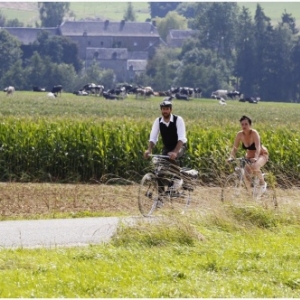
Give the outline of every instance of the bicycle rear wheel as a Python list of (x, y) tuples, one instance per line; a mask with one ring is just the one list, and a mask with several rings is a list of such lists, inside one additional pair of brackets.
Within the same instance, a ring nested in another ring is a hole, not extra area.
[(158, 183), (156, 178), (154, 174), (150, 173), (146, 173), (148, 174), (145, 174), (141, 181), (139, 189), (138, 198), (138, 206), (140, 211), (143, 216), (147, 217), (152, 215), (155, 210), (156, 209), (159, 198), (158, 189)]
[(267, 187), (266, 191), (263, 193), (260, 192), (260, 186), (256, 187), (257, 192), (254, 199), (255, 199), (257, 203), (261, 204), (264, 208), (269, 209), (276, 208), (278, 207), (278, 203), (275, 189), (272, 187)]
[(245, 199), (249, 198), (249, 194), (245, 185), (243, 181), (235, 174), (230, 174), (227, 178), (222, 188), (221, 193), (221, 201), (225, 203), (233, 203), (237, 201), (245, 200)]

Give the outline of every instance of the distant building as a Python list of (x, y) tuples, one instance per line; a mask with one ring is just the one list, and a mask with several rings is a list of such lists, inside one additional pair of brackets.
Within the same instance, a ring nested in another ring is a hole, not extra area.
[(185, 40), (196, 35), (199, 31), (197, 30), (190, 30), (192, 29), (186, 30), (180, 30), (170, 29), (166, 39), (167, 45), (173, 48), (180, 48), (182, 47)]
[(130, 52), (143, 51), (149, 53), (150, 49), (156, 47), (162, 42), (156, 27), (152, 23), (146, 22), (125, 22), (127, 21), (114, 22), (107, 20), (105, 21), (68, 21), (64, 22), (59, 26), (60, 34), (69, 38), (78, 43), (80, 58), (85, 59), (85, 52), (87, 48), (95, 47), (104, 48), (126, 48)]
[(78, 44), (79, 58), (85, 62), (85, 66), (89, 66), (95, 60), (102, 68), (114, 70), (118, 81), (125, 81), (129, 79), (134, 78), (135, 74), (140, 74), (145, 71), (148, 59), (154, 55), (156, 47), (165, 43), (161, 38), (154, 23), (146, 22), (128, 22), (123, 20), (118, 22), (106, 20), (107, 21), (66, 21), (56, 28), (30, 28), (26, 27), (22, 28), (4, 27), (9, 33), (17, 38), (23, 45), (27, 45), (36, 41), (39, 33), (43, 31), (47, 31), (52, 35), (59, 35), (67, 37)]

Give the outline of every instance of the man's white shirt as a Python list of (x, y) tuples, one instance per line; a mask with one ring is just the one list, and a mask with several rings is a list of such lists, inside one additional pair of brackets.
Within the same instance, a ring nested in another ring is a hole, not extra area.
[[(184, 121), (182, 117), (178, 116), (177, 115), (177, 119), (176, 123), (178, 139), (184, 143), (188, 142), (187, 141), (186, 134), (186, 130)], [(159, 120), (160, 117), (158, 117), (153, 123), (149, 141), (154, 143), (155, 144), (157, 143), (160, 131)], [(170, 123), (170, 122), (174, 122), (174, 118), (173, 114), (171, 114), (169, 122), (165, 122), (164, 118), (162, 116), (160, 122), (165, 124), (168, 127)]]

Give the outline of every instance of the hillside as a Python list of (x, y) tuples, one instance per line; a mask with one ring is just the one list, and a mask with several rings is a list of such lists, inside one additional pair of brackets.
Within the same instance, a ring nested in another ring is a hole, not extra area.
[[(76, 20), (83, 19), (96, 19), (101, 20), (108, 19), (117, 21), (122, 19), (128, 2), (71, 2), (71, 15)], [(296, 20), (298, 27), (300, 27), (300, 2), (240, 2), (238, 5), (248, 7), (253, 17), (254, 15), (257, 3), (260, 3), (266, 15), (272, 20), (273, 24), (277, 24), (280, 20), (282, 14), (285, 10), (293, 16)], [(37, 2), (0, 2), (0, 9), (7, 19), (12, 19), (16, 18), (25, 24), (28, 24), (35, 27), (35, 22), (39, 21), (39, 16)], [(150, 17), (148, 2), (132, 2), (136, 15), (138, 21), (144, 21)]]

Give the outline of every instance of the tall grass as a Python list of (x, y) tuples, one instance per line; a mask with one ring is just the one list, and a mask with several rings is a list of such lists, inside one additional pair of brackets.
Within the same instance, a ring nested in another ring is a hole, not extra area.
[[(1, 148), (0, 155), (0, 180), (11, 181), (87, 182), (100, 179), (105, 174), (112, 173), (118, 176), (128, 178), (129, 174), (139, 177), (150, 164), (141, 157), (147, 145), (152, 122), (160, 114), (158, 104), (161, 99), (157, 98), (145, 100), (128, 98), (123, 101), (107, 101), (98, 97), (88, 97), (84, 99), (68, 93), (52, 101), (34, 93), (20, 92), (10, 98), (2, 94), (0, 133)], [(215, 101), (202, 99), (186, 102), (175, 101), (174, 106), (174, 113), (183, 116), (186, 121), (188, 141), (188, 152), (182, 164), (198, 169), (203, 182), (215, 182), (230, 172), (228, 165), (224, 163), (230, 152), (235, 135), (239, 128), (238, 120), (243, 113), (253, 117), (254, 127), (259, 131), (263, 143), (270, 151), (270, 159), (266, 167), (267, 171), (274, 174), (281, 184), (286, 179), (296, 183), (299, 179), (299, 159), (300, 145), (298, 141), (298, 131), (297, 122), (299, 115), (296, 104), (264, 103), (253, 105), (231, 101), (225, 108), (217, 105)], [(154, 151), (159, 152), (161, 147), (161, 139)], [(237, 155), (242, 155), (241, 150)]]

